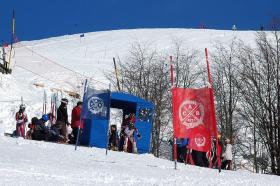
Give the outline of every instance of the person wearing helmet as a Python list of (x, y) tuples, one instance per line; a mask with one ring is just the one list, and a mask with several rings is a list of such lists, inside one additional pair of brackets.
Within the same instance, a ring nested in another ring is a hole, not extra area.
[(124, 132), (125, 132), (125, 138), (124, 147), (124, 151), (131, 153), (137, 153), (137, 147), (135, 138), (135, 134), (138, 138), (141, 138), (141, 136), (139, 132), (135, 126), (135, 125), (132, 121), (126, 128)]
[(47, 128), (45, 124), (49, 119), (49, 118), (47, 114), (44, 114), (39, 120), (35, 121), (33, 130), (32, 135), (32, 139), (41, 141), (42, 140), (46, 140), (46, 135), (48, 134), (49, 130), (48, 126)]
[(21, 104), (19, 108), (19, 110), (16, 114), (15, 119), (16, 117), (16, 130), (17, 136), (25, 138), (25, 125), (28, 120), (27, 115), (25, 112), (25, 110), (26, 106), (23, 104)]
[(62, 98), (61, 100), (61, 104), (57, 110), (57, 116), (56, 127), (61, 135), (64, 137), (66, 143), (66, 141), (68, 141), (67, 131), (67, 127), (65, 127), (71, 124), (68, 121), (68, 115), (67, 110), (68, 100), (66, 98)]

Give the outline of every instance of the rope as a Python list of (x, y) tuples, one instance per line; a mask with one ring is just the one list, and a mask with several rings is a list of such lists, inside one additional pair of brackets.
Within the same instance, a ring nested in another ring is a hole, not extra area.
[(29, 48), (25, 45), (20, 42), (16, 43), (20, 45), (30, 52), (37, 55), (38, 56), (49, 62), (61, 67), (62, 68), (63, 68), (76, 74), (78, 74), (83, 77), (94, 81), (98, 83), (105, 84), (103, 85), (108, 85), (108, 83), (106, 83), (96, 80), (91, 77), (85, 75), (79, 72), (73, 70), (56, 62), (55, 61), (48, 58)]
[(23, 100), (0, 100), (0, 102), (4, 103), (6, 102), (10, 103), (8, 102), (21, 102)]
[(30, 72), (44, 79), (52, 82), (58, 84), (56, 83), (60, 84), (61, 84), (61, 83), (54, 81), (50, 79), (46, 78), (43, 76), (39, 74), (28, 69), (24, 67), (19, 65), (15, 65), (15, 67), (18, 67)]

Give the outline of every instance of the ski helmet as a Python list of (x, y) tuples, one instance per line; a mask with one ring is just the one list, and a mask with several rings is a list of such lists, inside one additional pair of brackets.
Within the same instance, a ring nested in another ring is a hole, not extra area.
[(20, 110), (25, 110), (26, 107), (25, 104), (21, 104), (20, 106)]
[(62, 98), (61, 100), (61, 104), (62, 103), (68, 104), (68, 99), (66, 98)]
[(46, 114), (45, 113), (42, 117), (42, 118), (46, 123), (49, 119), (49, 116)]

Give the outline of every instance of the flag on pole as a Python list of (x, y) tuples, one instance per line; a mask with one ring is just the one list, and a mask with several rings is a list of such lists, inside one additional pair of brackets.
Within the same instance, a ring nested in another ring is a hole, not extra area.
[(84, 96), (83, 100), (82, 119), (88, 119), (93, 117), (99, 119), (108, 119), (110, 114), (110, 91), (108, 90), (98, 90), (88, 87)]
[(4, 48), (6, 48), (10, 45), (7, 43), (3, 43), (2, 46)]
[(81, 36), (79, 37), (84, 37), (85, 36), (84, 33), (79, 35)]
[(207, 87), (198, 89), (194, 89), (178, 88), (177, 87), (172, 89), (173, 105), (173, 118), (174, 138), (189, 138), (190, 141), (189, 148), (196, 150), (205, 152), (211, 149), (211, 135), (215, 135), (215, 124), (214, 120), (215, 113), (212, 107), (211, 102), (211, 89)]

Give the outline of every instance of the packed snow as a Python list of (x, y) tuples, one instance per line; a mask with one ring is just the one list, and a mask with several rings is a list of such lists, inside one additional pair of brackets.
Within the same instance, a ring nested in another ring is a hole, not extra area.
[[(58, 90), (66, 90), (81, 93), (84, 79), (89, 78), (93, 87), (100, 88), (107, 88), (109, 83), (104, 74), (113, 71), (112, 57), (118, 57), (123, 60), (128, 54), (131, 44), (136, 42), (143, 43), (148, 43), (158, 50), (167, 53), (177, 39), (181, 41), (185, 47), (196, 49), (200, 51), (204, 63), (203, 51), (206, 46), (209, 50), (211, 61), (211, 48), (215, 42), (230, 43), (234, 37), (245, 41), (249, 44), (254, 44), (255, 32), (251, 31), (236, 31), (181, 29), (135, 29), (133, 30), (121, 30), (87, 33), (82, 37), (78, 34), (45, 39), (34, 41), (23, 41), (16, 44), (13, 53), (11, 66), (13, 71), (11, 75), (0, 75), (0, 150), (1, 154), (0, 163), (0, 185), (132, 185), (237, 185), (275, 186), (280, 185), (280, 178), (275, 176), (253, 174), (248, 172), (240, 171), (223, 171), (219, 174), (217, 170), (179, 164), (178, 170), (174, 170), (174, 163), (170, 161), (156, 158), (151, 155), (137, 155), (110, 151), (106, 157), (104, 149), (81, 147), (75, 151), (73, 146), (5, 137), (3, 133), (11, 133), (15, 128), (15, 114), (22, 99), (27, 106), (26, 110), (29, 118), (36, 116), (40, 117), (42, 113), (42, 102), (44, 90), (48, 93), (49, 100), (52, 92)], [(67, 93), (60, 91), (60, 97), (67, 97)], [(37, 87), (33, 84), (44, 85)], [(70, 103), (69, 110), (73, 107)], [(73, 104), (78, 100), (72, 100)]]
[(157, 185), (180, 186), (184, 185), (191, 186), (209, 186), (213, 185), (226, 186), (275, 186), (280, 185), (280, 177), (265, 175), (260, 175), (242, 171), (235, 172), (233, 171), (223, 171), (220, 173), (215, 169), (202, 168), (183, 164), (178, 164), (178, 170), (174, 170), (174, 162), (157, 158), (149, 154), (139, 155), (131, 154), (120, 152), (109, 151), (107, 157), (105, 154), (105, 149), (79, 147), (77, 151), (73, 150), (75, 146), (36, 141), (24, 140), (20, 138), (16, 138), (0, 137), (0, 150), (1, 154), (0, 163), (0, 185), (40, 185), (44, 186), (49, 185), (108, 185), (137, 185), (141, 186), (148, 185)]

